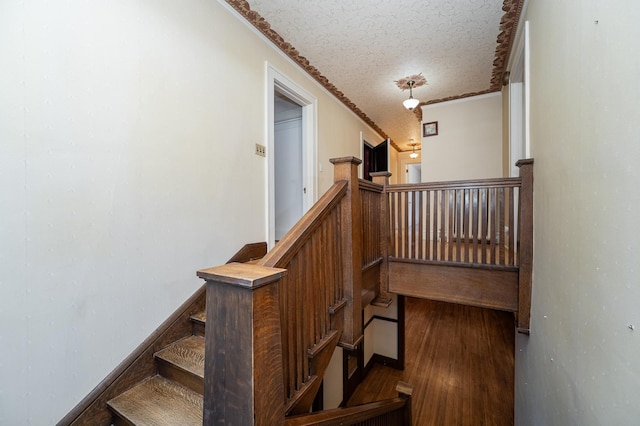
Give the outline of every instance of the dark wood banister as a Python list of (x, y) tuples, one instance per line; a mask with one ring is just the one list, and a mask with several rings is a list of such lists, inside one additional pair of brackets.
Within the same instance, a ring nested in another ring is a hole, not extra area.
[(263, 266), (272, 267), (281, 267), (287, 264), (296, 252), (308, 241), (312, 234), (329, 214), (340, 202), (347, 192), (348, 183), (345, 181), (339, 181), (334, 184), (303, 217), (278, 243), (275, 247), (271, 250), (260, 260), (259, 264)]
[[(360, 190), (385, 194), (389, 188), (387, 175), (375, 176), (377, 183), (360, 183), (357, 177), (358, 160), (349, 157), (331, 160), (335, 164), (334, 185), (277, 246), (256, 265), (230, 265), (199, 271), (198, 275), (207, 281), (207, 321), (217, 326), (207, 328), (207, 342), (205, 376), (205, 403), (204, 424), (208, 426), (232, 418), (244, 424), (266, 425), (279, 424), (339, 424), (351, 415), (364, 425), (371, 414), (385, 405), (388, 413), (400, 401), (375, 403), (363, 407), (332, 410), (285, 419), (287, 396), (283, 388), (284, 369), (291, 365), (306, 365), (306, 359), (283, 362), (283, 338), (285, 332), (287, 300), (303, 300), (314, 306), (315, 279), (327, 278), (317, 265), (327, 261), (340, 263), (339, 273), (345, 302), (323, 307), (332, 316), (336, 305), (344, 304), (342, 343), (347, 349), (356, 347), (362, 338), (363, 229), (363, 219)], [(532, 195), (532, 160), (519, 163), (523, 170), (521, 178), (485, 179), (466, 182), (442, 182), (412, 186), (393, 186), (394, 190), (412, 190), (416, 188), (449, 188), (453, 185), (476, 188), (521, 185), (519, 217), (520, 253), (532, 255), (531, 199)], [(372, 260), (365, 270), (383, 265), (375, 277), (379, 287), (378, 300), (391, 296), (386, 286), (389, 230), (388, 200), (381, 196), (379, 209), (373, 207), (376, 202), (369, 200), (367, 216), (380, 214), (377, 224), (382, 230), (379, 243), (383, 261)], [(281, 267), (308, 269), (300, 278), (306, 284), (294, 299), (283, 296), (290, 286), (287, 271)], [(519, 300), (517, 308), (519, 332), (528, 330), (528, 305), (526, 300)], [(312, 247), (322, 247), (326, 238), (335, 238), (334, 232), (338, 234), (338, 247), (330, 250), (330, 257), (324, 258)], [(525, 268), (519, 279), (519, 298), (530, 298), (530, 279)], [(311, 324), (309, 330), (295, 331), (288, 338), (299, 340), (304, 332), (319, 333)], [(338, 225), (321, 231), (327, 218), (332, 218)], [(309, 346), (304, 352), (304, 357), (316, 350)], [(306, 257), (292, 263), (302, 251)], [(530, 266), (531, 258), (520, 262)], [(310, 311), (308, 315), (318, 315), (317, 311)], [(474, 270), (477, 266), (461, 265)], [(307, 310), (295, 308), (300, 313)]]
[[(286, 413), (308, 412), (338, 338), (343, 346), (354, 347), (361, 341), (363, 333), (361, 295), (362, 279), (362, 238), (360, 197), (357, 174), (358, 159), (346, 157), (330, 160), (334, 165), (334, 185), (258, 264), (227, 265), (198, 271), (198, 276), (207, 281), (207, 323), (215, 325), (206, 328), (204, 403), (204, 425), (211, 425), (233, 418), (241, 424), (281, 425)], [(315, 365), (307, 359), (318, 352), (324, 366)]]
[[(354, 425), (376, 425), (385, 424), (385, 426), (408, 426), (412, 425), (411, 402), (413, 388), (406, 383), (400, 382), (396, 388), (398, 392), (399, 396), (395, 398), (369, 403), (351, 407), (331, 409), (313, 413), (304, 414), (287, 418), (284, 424), (286, 426), (309, 426)], [(383, 418), (386, 423), (380, 423)]]

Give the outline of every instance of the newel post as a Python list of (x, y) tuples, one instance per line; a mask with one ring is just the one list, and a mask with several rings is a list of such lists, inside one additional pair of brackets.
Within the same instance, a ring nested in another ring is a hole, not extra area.
[(231, 263), (225, 265), (198, 271), (196, 275), (206, 280), (206, 301), (207, 305), (205, 339), (204, 411), (203, 425), (208, 426), (227, 424), (250, 425), (275, 425), (284, 423), (284, 392), (279, 300), (279, 281), (287, 270), (240, 263)]
[(388, 307), (393, 301), (388, 289), (388, 258), (390, 231), (389, 200), (388, 202), (387, 186), (389, 185), (389, 178), (393, 175), (389, 172), (372, 172), (369, 174), (373, 177), (373, 182), (383, 186), (383, 191), (380, 195), (380, 201), (379, 210), (380, 220), (379, 224), (380, 230), (380, 255), (382, 258), (382, 262), (380, 266), (380, 283), (379, 294), (372, 304), (379, 306), (384, 306)]
[(354, 157), (330, 158), (331, 163), (334, 164), (334, 182), (347, 181), (348, 187), (340, 218), (342, 234), (341, 241), (343, 280), (344, 295), (347, 300), (344, 317), (344, 329), (341, 337), (340, 344), (348, 349), (354, 350), (363, 338), (362, 298), (361, 294), (362, 284), (362, 223), (358, 173), (357, 167), (362, 161)]
[(516, 165), (520, 170), (521, 186), (519, 198), (519, 256), (520, 260), (519, 267), (518, 307), (517, 322), (517, 329), (519, 333), (529, 334), (530, 330), (530, 317), (532, 290), (533, 250), (533, 159), (526, 159), (517, 161)]

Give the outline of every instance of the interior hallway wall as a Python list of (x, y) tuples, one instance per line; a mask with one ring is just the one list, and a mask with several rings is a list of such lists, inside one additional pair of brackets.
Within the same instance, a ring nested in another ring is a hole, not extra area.
[(640, 289), (638, 256), (640, 252), (640, 190), (640, 146), (638, 134), (640, 119), (640, 86), (637, 79), (640, 74), (640, 6), (636, 1), (568, 0), (530, 0), (526, 18), (530, 23), (531, 55), (531, 149), (534, 160), (534, 239), (535, 249), (531, 336), (518, 335), (516, 342), (516, 425), (636, 425), (640, 418), (640, 405), (637, 400), (640, 383)]
[(382, 139), (221, 3), (209, 0), (161, 1), (138, 0), (99, 2), (34, 0), (27, 2), (0, 1), (0, 315), (0, 425), (54, 425), (203, 283), (195, 277), (196, 270), (223, 263), (246, 242), (266, 241), (266, 160), (254, 154), (255, 143), (266, 145), (266, 61), (318, 98), (318, 162), (325, 167), (318, 177), (320, 195), (333, 183), (333, 170), (328, 158), (359, 154), (360, 131), (373, 140)]
[(423, 182), (487, 178), (502, 176), (502, 104), (500, 92), (424, 106), (422, 123), (438, 121), (438, 135), (422, 138), (421, 154)]

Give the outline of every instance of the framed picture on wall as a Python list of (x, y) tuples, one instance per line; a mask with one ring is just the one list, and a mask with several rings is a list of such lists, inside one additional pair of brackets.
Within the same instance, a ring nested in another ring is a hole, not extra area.
[(439, 122), (435, 121), (434, 122), (430, 122), (426, 123), (423, 124), (423, 137), (433, 136), (438, 135), (438, 123)]

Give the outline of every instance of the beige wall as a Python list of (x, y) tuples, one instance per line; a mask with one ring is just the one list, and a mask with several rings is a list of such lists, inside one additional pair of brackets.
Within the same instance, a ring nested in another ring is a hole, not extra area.
[(55, 424), (201, 284), (194, 271), (222, 263), (245, 243), (266, 240), (266, 159), (253, 154), (255, 142), (266, 145), (266, 61), (318, 98), (318, 162), (323, 166), (318, 185), (322, 194), (334, 181), (330, 157), (359, 155), (360, 133), (373, 140), (382, 139), (218, 2), (208, 0), (83, 2), (74, 0), (65, 2), (0, 2), (0, 247), (0, 395), (0, 425)]
[(516, 425), (638, 425), (640, 411), (637, 396), (640, 389), (640, 283), (639, 279), (640, 223), (637, 219), (640, 208), (640, 142), (638, 136), (640, 117), (640, 54), (640, 5), (632, 0), (606, 2), (598, 0), (530, 0), (526, 19), (530, 20), (531, 50), (531, 151), (535, 160), (534, 227), (535, 255), (531, 337), (518, 335), (516, 351)]
[(438, 121), (438, 136), (422, 137), (422, 180), (426, 182), (495, 177), (502, 177), (502, 124), (501, 93), (480, 96), (426, 106), (423, 107), (423, 123)]

